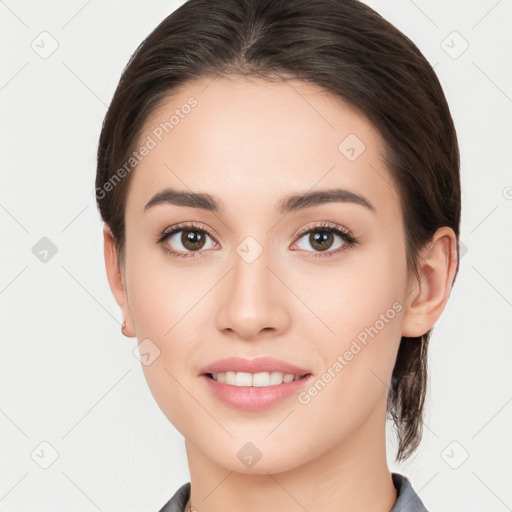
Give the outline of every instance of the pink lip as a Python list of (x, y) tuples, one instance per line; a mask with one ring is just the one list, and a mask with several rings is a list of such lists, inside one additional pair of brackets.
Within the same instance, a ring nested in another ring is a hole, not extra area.
[(299, 375), (301, 376), (312, 372), (307, 369), (303, 369), (279, 359), (268, 357), (261, 357), (254, 359), (246, 359), (238, 357), (231, 357), (219, 360), (202, 368), (199, 372), (200, 375), (230, 371), (253, 373), (278, 371), (287, 374)]
[[(235, 357), (219, 360), (202, 368), (199, 372), (199, 376), (214, 396), (224, 403), (235, 408), (248, 411), (258, 411), (268, 408), (289, 397), (298, 393), (309, 381), (312, 374), (310, 370), (301, 368), (281, 360), (267, 357), (262, 357), (254, 359), (247, 359)], [(207, 375), (227, 371), (244, 372), (253, 373), (278, 371), (287, 374), (306, 376), (300, 379), (278, 385), (260, 387), (244, 386), (238, 386), (220, 383)]]
[(312, 376), (311, 374), (298, 380), (278, 385), (260, 387), (238, 386), (221, 383), (205, 375), (200, 377), (211, 392), (221, 401), (227, 405), (246, 411), (259, 411), (268, 408), (289, 397), (298, 393), (309, 381)]

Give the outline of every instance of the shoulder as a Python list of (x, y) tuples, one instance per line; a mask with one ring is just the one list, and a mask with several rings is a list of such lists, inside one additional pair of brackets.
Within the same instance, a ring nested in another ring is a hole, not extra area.
[(187, 482), (180, 487), (175, 493), (169, 501), (161, 508), (159, 512), (183, 512), (185, 505), (189, 498), (190, 494), (190, 482)]
[(393, 484), (394, 484), (398, 494), (397, 501), (390, 512), (428, 512), (421, 500), (413, 488), (411, 483), (406, 476), (396, 473), (392, 473)]

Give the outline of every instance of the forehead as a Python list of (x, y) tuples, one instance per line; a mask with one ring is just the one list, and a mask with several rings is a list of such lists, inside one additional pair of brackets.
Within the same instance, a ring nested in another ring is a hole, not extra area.
[(270, 82), (257, 79), (217, 77), (190, 82), (168, 96), (146, 121), (136, 148), (149, 147), (135, 169), (127, 202), (140, 210), (155, 193), (166, 187), (197, 192), (206, 192), (225, 199), (226, 203), (243, 200), (243, 204), (262, 207), (262, 198), (266, 202), (290, 193), (320, 188), (343, 187), (375, 199), (371, 202), (381, 209), (392, 203), (397, 207), (397, 199), (391, 178), (383, 163), (384, 146), (380, 135), (369, 120), (343, 101), (317, 86), (294, 80), (283, 82)]

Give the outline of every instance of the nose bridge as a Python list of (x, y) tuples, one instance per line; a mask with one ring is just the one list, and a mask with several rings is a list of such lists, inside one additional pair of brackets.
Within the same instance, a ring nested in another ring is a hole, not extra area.
[(284, 326), (288, 317), (283, 291), (278, 289), (282, 285), (269, 269), (268, 266), (272, 267), (271, 254), (253, 236), (247, 236), (235, 249), (232, 259), (233, 268), (226, 283), (227, 290), (223, 301), (220, 307), (218, 319), (220, 329), (229, 329), (237, 332), (240, 336), (248, 338), (255, 336), (263, 329), (281, 330)]

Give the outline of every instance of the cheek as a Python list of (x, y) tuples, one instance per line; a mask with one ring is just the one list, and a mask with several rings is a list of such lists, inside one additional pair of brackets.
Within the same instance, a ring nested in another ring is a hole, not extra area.
[[(323, 365), (309, 387), (297, 396), (301, 413), (309, 419), (311, 431), (322, 431), (326, 446), (334, 439), (341, 439), (358, 429), (378, 405), (384, 408), (387, 401), (388, 387), (401, 337), (400, 326), (402, 306), (399, 301), (393, 301), (391, 296), (378, 297), (374, 294), (350, 296), (350, 300), (342, 302), (347, 308), (341, 310), (337, 318), (331, 317), (330, 323), (336, 335), (325, 335), (316, 339), (316, 352), (320, 354)], [(364, 302), (357, 301), (365, 298)]]
[[(403, 293), (407, 283), (405, 254), (388, 246), (375, 244), (370, 248), (360, 251), (356, 250), (334, 264), (320, 265), (308, 272), (304, 271), (296, 272), (288, 278), (295, 280), (293, 287), (312, 313), (298, 318), (307, 330), (315, 329), (318, 336), (325, 340), (328, 348), (342, 349), (361, 333), (360, 338), (364, 341), (366, 329), (376, 325), (380, 338), (395, 338), (400, 331), (399, 315), (402, 309)], [(310, 331), (310, 339), (314, 340), (313, 333)]]
[(204, 278), (190, 267), (182, 266), (175, 261), (169, 261), (172, 257), (165, 254), (163, 249), (152, 247), (138, 249), (132, 246), (130, 254), (130, 258), (126, 263), (128, 293), (129, 303), (138, 336), (154, 338), (156, 343), (165, 343), (167, 339), (172, 338), (175, 330), (180, 328), (183, 321), (187, 322), (188, 314), (194, 307), (204, 290)]

